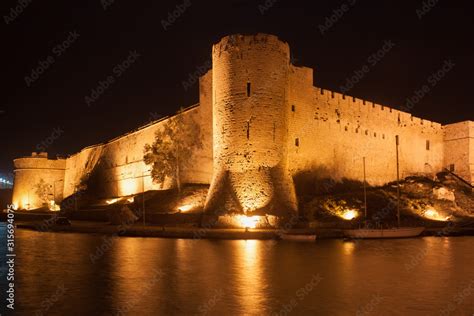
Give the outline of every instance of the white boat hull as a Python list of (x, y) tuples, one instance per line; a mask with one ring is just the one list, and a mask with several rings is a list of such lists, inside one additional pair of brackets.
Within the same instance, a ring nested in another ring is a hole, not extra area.
[(402, 228), (382, 229), (356, 229), (344, 230), (344, 235), (345, 237), (361, 239), (390, 238), (402, 238), (415, 237), (420, 235), (424, 231), (425, 227), (400, 227)]
[(303, 241), (314, 242), (316, 239), (316, 235), (294, 234), (281, 234), (280, 237), (282, 240), (295, 241)]

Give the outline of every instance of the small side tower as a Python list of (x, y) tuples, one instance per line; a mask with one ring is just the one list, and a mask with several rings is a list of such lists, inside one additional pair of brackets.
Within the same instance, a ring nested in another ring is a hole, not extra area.
[[(47, 153), (32, 153), (31, 157), (18, 158), (14, 160), (14, 181), (12, 203), (16, 209), (25, 210), (30, 210), (46, 206), (50, 208), (55, 207), (62, 201), (63, 197), (64, 180), (66, 161), (65, 159), (48, 159)], [(42, 191), (43, 196), (38, 195), (38, 191)], [(38, 190), (41, 185), (42, 190)]]
[(474, 185), (474, 121), (464, 121), (461, 122), (450, 124), (444, 126), (444, 167), (454, 173), (472, 185)]
[(205, 207), (207, 214), (239, 213), (249, 215), (266, 215), (287, 216), (295, 213), (297, 209), (296, 197), (293, 182), (287, 167), (287, 141), (289, 108), (288, 103), (288, 78), (290, 59), (289, 46), (273, 35), (258, 34), (253, 36), (235, 35), (227, 36), (213, 46), (212, 58), (213, 64), (213, 138), (214, 142), (213, 163), (213, 176)]

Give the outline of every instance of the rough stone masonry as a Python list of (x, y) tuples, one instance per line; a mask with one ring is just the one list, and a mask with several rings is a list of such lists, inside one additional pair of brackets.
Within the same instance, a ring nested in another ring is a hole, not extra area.
[[(195, 150), (190, 167), (181, 171), (182, 183), (197, 183), (210, 185), (205, 207), (206, 212), (228, 212), (282, 215), (298, 211), (293, 178), (303, 173), (311, 173), (321, 178), (363, 180), (363, 157), (366, 158), (367, 179), (370, 184), (379, 185), (396, 179), (396, 152), (395, 138), (399, 135), (400, 176), (405, 177), (411, 175), (433, 175), (446, 167), (470, 183), (474, 183), (474, 122), (468, 121), (445, 125), (415, 117), (408, 113), (378, 104), (313, 86), (313, 69), (291, 65), (289, 45), (272, 35), (259, 34), (255, 35), (231, 35), (223, 38), (212, 48), (212, 68), (199, 78), (199, 102), (178, 115), (192, 116), (200, 124), (203, 147)], [(155, 133), (169, 119), (167, 116), (105, 143), (90, 146), (65, 158), (49, 159), (46, 153), (35, 153), (31, 156), (14, 159), (15, 175), (13, 203), (17, 209), (34, 209), (43, 203), (35, 193), (35, 185), (42, 180), (55, 190), (51, 195), (57, 203), (77, 191), (82, 177), (101, 166), (102, 198), (111, 198), (129, 196), (149, 190), (162, 190), (174, 185), (171, 176), (162, 183), (153, 182), (143, 161), (144, 144), (152, 144)]]

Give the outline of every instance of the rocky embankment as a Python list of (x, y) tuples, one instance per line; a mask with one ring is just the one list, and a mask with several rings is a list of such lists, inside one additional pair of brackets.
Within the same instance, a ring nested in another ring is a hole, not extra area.
[[(471, 226), (474, 222), (474, 195), (471, 187), (450, 174), (440, 172), (434, 180), (424, 177), (410, 177), (400, 181), (400, 211), (402, 223), (409, 224), (431, 226), (439, 226), (443, 223), (452, 222), (464, 223)], [(364, 219), (364, 190), (362, 184), (352, 182), (344, 184), (344, 182), (334, 184), (326, 193), (313, 196), (305, 196), (300, 199), (300, 208), (307, 219), (311, 221), (326, 222), (333, 222), (339, 219), (353, 222), (355, 224), (360, 224)], [(381, 187), (367, 187), (367, 219), (373, 221), (388, 225), (396, 225), (397, 217), (397, 183), (390, 183)], [(353, 212), (348, 215), (348, 210)]]

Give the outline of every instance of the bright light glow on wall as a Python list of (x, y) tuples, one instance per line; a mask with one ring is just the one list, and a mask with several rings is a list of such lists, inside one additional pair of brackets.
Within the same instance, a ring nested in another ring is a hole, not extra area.
[(106, 200), (106, 203), (109, 205), (116, 203), (119, 199), (120, 198), (116, 198), (112, 199)]
[(199, 190), (194, 192), (190, 195), (180, 198), (180, 199), (174, 207), (175, 210), (179, 212), (185, 212), (196, 211), (201, 210), (204, 206), (205, 201), (207, 193), (207, 190)]
[(234, 214), (228, 214), (221, 216), (219, 216), (218, 221), (220, 225), (224, 227), (243, 228), (262, 228), (269, 227), (277, 223), (277, 217), (273, 216), (268, 216), (253, 215), (249, 216), (237, 214), (233, 213)]
[(340, 217), (346, 220), (351, 220), (359, 216), (358, 211), (351, 209), (347, 209), (349, 210), (345, 210)]
[(423, 215), (423, 216), (431, 220), (442, 221), (446, 221), (450, 219), (450, 216), (442, 216), (438, 211), (433, 208), (430, 208), (426, 210), (425, 211)]
[(60, 205), (56, 204), (54, 200), (50, 200), (49, 203), (49, 210), (52, 211), (60, 211)]
[(133, 179), (128, 179), (120, 181), (119, 184), (119, 190), (120, 188), (119, 196), (128, 196), (139, 193), (142, 189), (140, 185), (138, 184), (139, 180), (132, 178)]
[(239, 222), (241, 227), (246, 228), (256, 228), (259, 223), (261, 220), (261, 216), (250, 216), (240, 215), (236, 215), (236, 218), (238, 222)]
[(183, 205), (178, 207), (178, 211), (182, 212), (186, 212), (191, 210), (193, 207), (193, 205), (191, 204), (185, 204), (187, 205)]
[(28, 209), (26, 210), (30, 209), (30, 207), (29, 198), (26, 196), (21, 199), (21, 202), (19, 206), (22, 209)]

